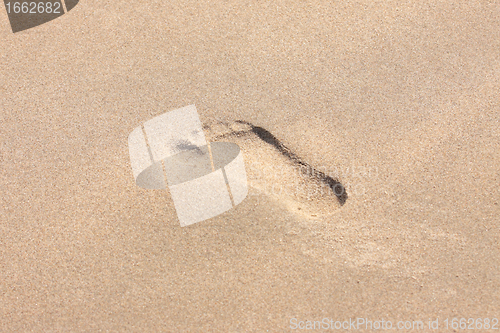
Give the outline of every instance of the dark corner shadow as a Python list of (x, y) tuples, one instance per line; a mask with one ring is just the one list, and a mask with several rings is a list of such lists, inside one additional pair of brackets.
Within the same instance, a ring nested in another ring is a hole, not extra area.
[(19, 32), (39, 26), (55, 19), (67, 13), (75, 7), (79, 2), (79, 0), (39, 0), (35, 2), (27, 1), (4, 0), (4, 4), (6, 9), (7, 14), (13, 33)]
[(239, 120), (235, 122), (250, 126), (252, 132), (265, 142), (271, 145), (286, 157), (294, 163), (306, 168), (311, 175), (323, 183), (329, 186), (329, 187), (336, 196), (341, 206), (344, 205), (348, 197), (345, 187), (337, 180), (316, 169), (300, 159), (300, 158), (278, 140), (275, 136), (265, 129), (244, 121)]

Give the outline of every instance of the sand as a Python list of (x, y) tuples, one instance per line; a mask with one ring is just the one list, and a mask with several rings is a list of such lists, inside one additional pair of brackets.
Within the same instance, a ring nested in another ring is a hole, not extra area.
[[(439, 331), (444, 331), (446, 318), (500, 318), (499, 229), (500, 201), (500, 97), (500, 2), (478, 1), (331, 2), (327, 1), (250, 2), (166, 1), (135, 2), (83, 1), (67, 14), (40, 26), (13, 35), (5, 11), (0, 10), (0, 306), (0, 332), (298, 332), (293, 323), (317, 320), (390, 320), (395, 328), (399, 321), (422, 321), (428, 331), (429, 321), (439, 319)], [(195, 103), (209, 137), (239, 143), (252, 170), (249, 197), (234, 209), (209, 220), (181, 229), (168, 191), (144, 190), (135, 185), (129, 161), (127, 136), (137, 126), (161, 113)], [(278, 187), (300, 182), (317, 190), (315, 180), (298, 175), (294, 163), (253, 134), (241, 137), (229, 135), (238, 120), (266, 130), (304, 163), (339, 180), (349, 195), (343, 206), (323, 193), (276, 193), (259, 183), (258, 165), (265, 169), (264, 179)]]

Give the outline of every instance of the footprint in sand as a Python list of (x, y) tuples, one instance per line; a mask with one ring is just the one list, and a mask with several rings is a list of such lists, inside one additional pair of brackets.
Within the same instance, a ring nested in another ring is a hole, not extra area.
[(267, 130), (243, 121), (237, 121), (233, 123), (214, 122), (207, 122), (204, 128), (207, 141), (212, 142), (223, 141), (236, 143), (242, 149), (249, 188), (249, 195), (256, 195), (261, 194), (270, 196), (278, 200), (294, 213), (310, 218), (318, 217), (331, 214), (346, 202), (348, 196), (345, 189), (340, 182), (321, 171), (317, 170), (302, 160), (283, 144)]

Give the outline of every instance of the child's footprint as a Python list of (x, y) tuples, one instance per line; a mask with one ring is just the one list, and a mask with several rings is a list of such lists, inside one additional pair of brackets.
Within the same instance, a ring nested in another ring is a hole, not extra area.
[(345, 203), (347, 196), (345, 189), (340, 182), (324, 173), (315, 169), (303, 161), (269, 132), (262, 127), (258, 127), (243, 121), (237, 121), (233, 123), (213, 122), (204, 126), (208, 142), (224, 141), (236, 143), (242, 149), (249, 188), (249, 194), (256, 193), (265, 194), (276, 198), (295, 213), (312, 218), (332, 213)]

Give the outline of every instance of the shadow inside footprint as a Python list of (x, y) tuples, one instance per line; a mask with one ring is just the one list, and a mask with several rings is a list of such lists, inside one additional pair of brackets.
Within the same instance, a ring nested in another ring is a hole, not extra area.
[[(257, 135), (261, 140), (277, 149), (280, 154), (285, 157), (291, 162), (301, 167), (301, 170), (307, 170), (307, 174), (330, 188), (337, 198), (340, 205), (344, 205), (348, 197), (345, 187), (337, 180), (329, 176), (323, 172), (314, 168), (302, 160), (288, 148), (284, 145), (271, 133), (265, 129), (244, 121), (238, 120), (237, 123), (246, 125), (250, 127), (250, 131)], [(239, 134), (243, 134), (247, 131), (242, 131)], [(236, 132), (232, 134), (238, 134), (238, 132)]]

